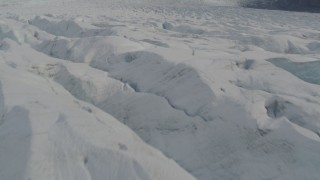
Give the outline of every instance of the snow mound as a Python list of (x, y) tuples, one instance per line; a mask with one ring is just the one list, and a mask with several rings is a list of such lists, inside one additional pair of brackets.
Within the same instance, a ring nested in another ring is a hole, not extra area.
[(85, 62), (90, 63), (93, 59), (102, 58), (100, 57), (106, 58), (110, 56), (120, 54), (124, 52), (142, 50), (143, 48), (141, 44), (130, 41), (124, 38), (119, 37), (115, 36), (110, 36), (108, 37), (90, 37), (78, 39), (72, 39), (56, 38), (44, 41), (40, 44), (35, 46), (35, 49), (48, 55), (60, 59), (69, 60), (73, 62)]
[(302, 108), (295, 104), (289, 101), (286, 101), (281, 98), (273, 97), (275, 98), (270, 98), (266, 104), (266, 108), (268, 116), (272, 118), (277, 118), (286, 117), (289, 121), (294, 123), (311, 131), (317, 134), (320, 132), (320, 126), (318, 122), (318, 118), (319, 114), (316, 113), (312, 115), (307, 112), (309, 111), (304, 111)]
[(6, 38), (11, 39), (17, 42), (21, 42), (23, 41), (18, 32), (9, 27), (7, 24), (0, 21), (0, 41)]
[[(141, 51), (139, 52), (132, 52), (123, 54), (112, 58), (104, 59), (94, 59), (91, 64), (91, 66), (108, 72), (112, 77), (129, 84), (135, 91), (155, 94), (166, 98), (173, 107), (184, 111), (188, 116), (195, 116), (200, 115), (205, 121), (209, 121), (213, 118), (210, 114), (210, 110), (215, 96), (211, 89), (201, 78), (196, 70), (184, 64), (178, 64), (176, 65), (167, 61), (157, 54)], [(183, 90), (184, 94), (180, 94)], [(177, 84), (181, 84), (178, 87)]]
[(49, 33), (57, 36), (74, 37), (80, 37), (101, 36), (106, 36), (111, 35), (114, 33), (111, 29), (105, 28), (106, 29), (101, 28), (97, 28), (84, 23), (78, 22), (71, 20), (65, 20), (59, 21), (52, 19), (48, 17), (42, 17), (38, 16), (28, 22), (31, 24), (36, 27)]
[[(0, 142), (0, 153), (0, 174), (3, 179), (95, 179), (141, 179), (145, 180), (152, 179), (194, 179), (172, 161), (163, 156), (160, 152), (143, 143), (132, 131), (106, 113), (87, 103), (79, 101), (70, 95), (63, 87), (49, 79), (40, 71), (22, 70), (23, 64), (19, 64), (19, 68), (13, 68), (0, 59), (0, 75), (1, 79), (0, 92)], [(44, 58), (38, 53), (31, 57), (53, 64), (51, 58)], [(11, 42), (11, 48), (17, 50), (22, 53), (21, 49), (31, 50), (25, 46), (20, 47)], [(15, 63), (24, 62), (16, 56)], [(26, 53), (19, 58), (30, 58)], [(51, 64), (47, 70), (53, 70)]]
[(302, 45), (306, 44), (302, 39), (296, 38), (290, 36), (286, 36), (282, 35), (283, 36), (263, 36), (265, 37), (257, 36), (252, 36), (243, 38), (238, 41), (239, 49), (244, 50), (242, 51), (254, 50), (258, 47), (259, 48), (264, 49), (263, 50), (277, 53), (296, 54), (302, 54), (311, 53), (307, 47)]
[(191, 25), (179, 25), (175, 26), (170, 23), (166, 22), (165, 21), (162, 25), (163, 29), (169, 30), (181, 33), (191, 34), (195, 34), (200, 35), (205, 33), (205, 31), (199, 28), (190, 26)]

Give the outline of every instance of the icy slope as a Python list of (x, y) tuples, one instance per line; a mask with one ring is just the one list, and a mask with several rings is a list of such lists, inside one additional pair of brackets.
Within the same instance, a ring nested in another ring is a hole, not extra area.
[[(166, 158), (158, 151), (148, 146), (129, 129), (106, 113), (87, 103), (75, 99), (61, 86), (50, 79), (50, 70), (56, 66), (57, 61), (34, 52), (28, 47), (5, 38), (2, 42), (0, 53), (0, 138), (0, 176), (2, 180), (25, 179), (85, 180), (94, 179), (151, 179), (194, 179), (173, 161)], [(47, 70), (42, 72), (37, 67), (43, 65)]]
[[(23, 99), (50, 99), (44, 105), (57, 108), (53, 122), (59, 120), (56, 134), (66, 134), (67, 145), (57, 146), (70, 151), (75, 151), (81, 155), (82, 162), (102, 164), (109, 155), (96, 153), (96, 149), (104, 148), (102, 141), (96, 141), (98, 134), (101, 139), (115, 142), (112, 147), (120, 151), (131, 152), (130, 136), (121, 136), (123, 141), (109, 133), (106, 129), (97, 130), (85, 129), (105, 119), (111, 119), (106, 112), (129, 127), (145, 141), (172, 159), (197, 178), (205, 180), (218, 179), (298, 179), (314, 180), (319, 178), (318, 164), (320, 164), (319, 149), (320, 86), (309, 83), (308, 79), (317, 79), (317, 72), (305, 76), (304, 72), (317, 63), (307, 63), (320, 60), (319, 14), (295, 13), (223, 7), (137, 5), (132, 7), (124, 6), (109, 6), (105, 1), (95, 1), (91, 3), (80, 2), (73, 4), (41, 4), (1, 7), (0, 37), (1, 41), (0, 50), (4, 69), (10, 69), (2, 72), (5, 82), (1, 85), (12, 83), (10, 87), (14, 89), (16, 83), (27, 78), (40, 79), (50, 83), (49, 90), (64, 94), (61, 101), (57, 98), (44, 97), (37, 94), (29, 95), (46, 85), (32, 82), (30, 90), (22, 94), (23, 82), (15, 90), (20, 91), (18, 99), (10, 98), (10, 90), (3, 91), (4, 103), (24, 102)], [(125, 161), (123, 166), (115, 169), (128, 171), (131, 177), (152, 176), (153, 172), (151, 165), (141, 163), (142, 173)], [(98, 121), (93, 116), (92, 121), (79, 120), (82, 124), (73, 129), (70, 124), (79, 122), (68, 118), (70, 104), (80, 104), (75, 112), (81, 117), (99, 112)], [(177, 179), (184, 179), (184, 173), (174, 168), (166, 169), (161, 166), (159, 170), (160, 175), (175, 176), (171, 171), (179, 172)], [(57, 174), (63, 178), (76, 171), (78, 165), (67, 164), (70, 168), (65, 171), (58, 168)], [(92, 164), (90, 172), (93, 176), (104, 174)], [(129, 156), (139, 162), (137, 157), (143, 156), (143, 150)], [(88, 159), (82, 158), (89, 147), (94, 149)], [(34, 112), (39, 112), (40, 105), (34, 107)], [(71, 147), (82, 147), (82, 143), (86, 147), (75, 150)], [(64, 150), (57, 149), (57, 154), (63, 154)], [(91, 156), (100, 157), (90, 162)], [(13, 72), (24, 74), (15, 77)], [(41, 121), (33, 115), (34, 122)], [(96, 142), (95, 146), (88, 145), (89, 142)], [(55, 139), (55, 143), (66, 143)], [(126, 179), (130, 177), (119, 177), (117, 179)], [(21, 166), (19, 172), (25, 171)], [(117, 159), (112, 162), (123, 162)], [(49, 170), (56, 168), (50, 165)], [(301, 73), (295, 73), (297, 68)], [(108, 175), (113, 174), (105, 170)]]

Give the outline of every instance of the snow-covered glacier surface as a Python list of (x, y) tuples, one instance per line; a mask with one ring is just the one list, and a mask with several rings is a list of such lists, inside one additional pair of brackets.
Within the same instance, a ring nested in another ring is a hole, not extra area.
[(264, 180), (268, 179), (283, 180), (319, 180), (320, 148), (320, 64), (320, 14), (261, 10), (240, 8), (237, 1), (208, 0), (204, 1), (162, 1), (142, 0), (138, 1), (66, 0), (40, 0), (14, 1), (0, 0), (0, 180), (40, 179), (65, 180), (135, 179), (152, 180), (156, 179), (243, 180)]

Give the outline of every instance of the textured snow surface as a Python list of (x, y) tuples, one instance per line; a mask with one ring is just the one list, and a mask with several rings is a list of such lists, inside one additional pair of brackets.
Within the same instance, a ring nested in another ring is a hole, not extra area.
[[(57, 179), (66, 180), (72, 179), (76, 180), (101, 179), (190, 179), (194, 179), (173, 161), (166, 158), (158, 151), (148, 146), (128, 128), (106, 113), (87, 103), (78, 100), (73, 97), (61, 86), (50, 79), (52, 69), (57, 65), (56, 61), (37, 53), (29, 54), (30, 48), (18, 45), (9, 40), (10, 48), (1, 61), (1, 83), (0, 96), (1, 100), (0, 107), (1, 116), (0, 131), (1, 142), (0, 149), (0, 175), (2, 180), (21, 179)], [(15, 60), (7, 62), (6, 58)], [(33, 58), (38, 61), (27, 61)], [(41, 64), (45, 68), (42, 73)]]
[(200, 1), (188, 1), (197, 5), (189, 5), (178, 2), (166, 4), (167, 1), (152, 2), (140, 1), (121, 3), (115, 1), (51, 0), (6, 1), (0, 0), (0, 180), (37, 179), (82, 180), (120, 179), (196, 179), (205, 180), (219, 179), (242, 180), (264, 180), (268, 179), (283, 180), (317, 180), (320, 176), (320, 79), (320, 30), (320, 14), (260, 10), (235, 7), (234, 1), (209, 1), (217, 6), (203, 6)]

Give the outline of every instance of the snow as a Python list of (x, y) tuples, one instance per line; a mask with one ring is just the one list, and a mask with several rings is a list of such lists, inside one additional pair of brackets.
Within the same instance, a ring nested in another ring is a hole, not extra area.
[[(63, 88), (39, 72), (37, 73), (26, 70), (20, 70), (7, 65), (2, 60), (1, 65), (1, 128), (0, 133), (1, 139), (1, 168), (0, 175), (4, 179), (110, 179), (194, 179), (172, 161), (167, 159), (158, 151), (145, 144), (130, 130), (111, 116), (103, 112), (92, 105), (76, 100)], [(53, 59), (47, 58), (41, 59), (41, 55), (35, 54), (29, 57), (37, 58), (48, 63), (54, 63)], [(27, 47), (17, 47), (14, 43), (12, 48), (24, 54), (21, 49), (31, 50)], [(25, 60), (15, 57), (16, 62)], [(51, 64), (48, 70), (55, 65)], [(10, 57), (9, 51), (6, 57)], [(22, 58), (28, 58), (27, 54)]]
[(300, 179), (315, 180), (320, 176), (318, 164), (320, 164), (320, 88), (319, 84), (320, 34), (319, 14), (248, 9), (237, 7), (238, 1), (177, 1), (173, 3), (148, 1), (134, 1), (130, 2), (69, 0), (53, 1), (49, 0), (5, 1), (0, 2), (0, 178), (5, 180), (18, 179), (192, 179), (208, 180), (217, 179), (274, 179), (289, 180)]

